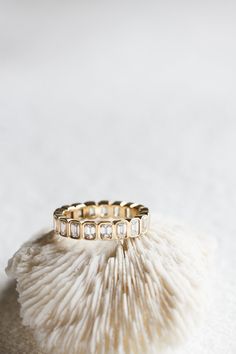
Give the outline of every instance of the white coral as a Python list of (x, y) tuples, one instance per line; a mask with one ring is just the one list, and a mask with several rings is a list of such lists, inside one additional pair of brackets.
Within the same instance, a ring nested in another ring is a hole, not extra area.
[(80, 241), (55, 237), (50, 233), (35, 241), (29, 242), (21, 247), (9, 262), (7, 272), (16, 278), (23, 323), (32, 328), (39, 343), (46, 352), (60, 354), (101, 354), (120, 353), (131, 354), (156, 353), (177, 341), (189, 332), (203, 305), (204, 282), (209, 261), (209, 244), (201, 237), (163, 219), (159, 219), (147, 236), (125, 241), (123, 245), (114, 241)]

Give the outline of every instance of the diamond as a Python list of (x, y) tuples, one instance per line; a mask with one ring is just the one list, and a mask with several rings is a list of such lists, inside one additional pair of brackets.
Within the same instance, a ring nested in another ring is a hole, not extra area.
[(79, 238), (79, 224), (75, 222), (71, 222), (70, 227), (70, 233), (72, 238)]
[(103, 204), (100, 208), (100, 213), (101, 217), (105, 217), (108, 216), (108, 206), (104, 205)]
[(126, 208), (125, 213), (126, 213), (126, 217), (129, 218), (131, 217), (131, 212), (130, 208)]
[(148, 217), (149, 216), (145, 215), (143, 216), (142, 217), (142, 232), (146, 232), (148, 228), (148, 220), (149, 222)]
[(95, 223), (88, 223), (84, 225), (84, 238), (88, 240), (92, 240), (96, 238), (96, 227)]
[(96, 208), (92, 206), (90, 207), (89, 208), (89, 216), (92, 217), (96, 215), (95, 209)]
[(115, 218), (118, 218), (120, 215), (120, 207), (119, 206), (115, 206), (113, 210), (113, 214)]
[(124, 222), (118, 222), (116, 225), (116, 230), (118, 238), (122, 239), (126, 237), (127, 233), (127, 224)]
[(60, 233), (62, 236), (66, 236), (67, 226), (66, 222), (64, 221), (60, 221)]
[(131, 218), (130, 225), (131, 237), (134, 237), (139, 235), (140, 230), (140, 226), (139, 219), (135, 218), (133, 218), (132, 220)]
[(112, 237), (112, 224), (110, 223), (104, 223), (100, 225), (100, 237), (103, 239), (111, 239)]

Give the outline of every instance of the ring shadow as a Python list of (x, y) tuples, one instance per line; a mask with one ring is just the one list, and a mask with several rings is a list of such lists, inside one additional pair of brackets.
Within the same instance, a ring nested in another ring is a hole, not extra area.
[(37, 345), (29, 328), (23, 326), (22, 321), (20, 317), (20, 306), (17, 299), (18, 295), (16, 289), (16, 281), (10, 281), (0, 295), (0, 354), (43, 354), (42, 350), (39, 350)]

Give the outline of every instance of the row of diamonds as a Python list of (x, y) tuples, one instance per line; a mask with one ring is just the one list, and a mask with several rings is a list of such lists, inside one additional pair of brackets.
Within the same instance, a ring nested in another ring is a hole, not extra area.
[(137, 217), (127, 220), (123, 219), (112, 221), (102, 221), (98, 222), (90, 221), (85, 221), (67, 220), (66, 218), (60, 217), (58, 219), (54, 219), (55, 226), (54, 227), (55, 231), (62, 236), (69, 237), (77, 239), (94, 240), (96, 239), (105, 240), (124, 239), (130, 237), (137, 237), (144, 234), (148, 231), (149, 221), (149, 215), (142, 215), (144, 216)]
[(89, 202), (81, 203), (77, 203), (59, 208), (54, 212), (54, 216), (57, 217), (63, 215), (68, 218), (76, 219), (85, 218), (93, 218), (100, 217), (104, 218), (108, 217), (119, 218), (131, 218), (138, 215), (147, 215), (149, 210), (142, 205), (140, 205), (133, 203), (128, 203), (117, 201), (111, 203), (108, 201), (101, 201), (97, 203), (91, 201)]

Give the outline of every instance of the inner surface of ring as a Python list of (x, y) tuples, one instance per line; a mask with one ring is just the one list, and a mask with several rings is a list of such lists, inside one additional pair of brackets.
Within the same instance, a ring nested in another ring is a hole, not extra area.
[(93, 202), (87, 202), (79, 207), (69, 207), (68, 209), (64, 210), (62, 214), (67, 218), (79, 220), (84, 219), (97, 219), (104, 218), (108, 219), (110, 218), (114, 219), (127, 218), (131, 218), (139, 215), (139, 211), (138, 207), (132, 207), (131, 209), (129, 205), (110, 205), (104, 202), (104, 204), (100, 202), (98, 205)]

